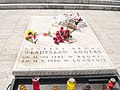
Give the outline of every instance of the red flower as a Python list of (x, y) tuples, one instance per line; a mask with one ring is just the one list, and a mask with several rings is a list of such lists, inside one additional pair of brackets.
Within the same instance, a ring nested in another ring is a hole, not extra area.
[(43, 33), (44, 38), (45, 37), (49, 35), (47, 33)]
[(63, 34), (64, 32), (63, 28), (62, 30), (61, 28), (60, 33)]
[(58, 41), (56, 40), (53, 41), (55, 42), (53, 43), (58, 44)]
[(67, 38), (67, 35), (65, 34), (64, 33), (62, 37), (65, 39)]
[(65, 28), (61, 27), (60, 26), (60, 30), (63, 30)]
[(68, 30), (65, 30), (65, 33), (68, 34), (70, 33), (70, 30), (66, 29)]
[(57, 38), (55, 37), (53, 37), (53, 40), (57, 40)]
[(62, 37), (60, 35), (56, 35), (56, 38), (60, 39), (58, 38)]
[(58, 35), (60, 35), (59, 31), (57, 31), (56, 33), (56, 37)]
[(76, 31), (77, 27), (75, 24), (73, 27)]
[(60, 42), (64, 42), (64, 41), (61, 36), (59, 39)]

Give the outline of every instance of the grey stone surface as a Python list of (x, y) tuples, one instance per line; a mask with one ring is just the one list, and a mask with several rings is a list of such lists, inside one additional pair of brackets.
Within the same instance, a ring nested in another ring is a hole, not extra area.
[(53, 3), (59, 4), (61, 3), (65, 4), (63, 3), (68, 4), (72, 4), (70, 3), (75, 4), (101, 4), (106, 5), (104, 4), (111, 5), (109, 4), (115, 5), (119, 5), (120, 3), (120, 1), (114, 0), (2, 0), (0, 1), (1, 5), (3, 3), (11, 4), (10, 3), (16, 4), (17, 3), (50, 3), (48, 4)]
[(118, 10), (116, 11), (120, 10), (120, 1), (118, 0), (1, 0), (0, 3), (0, 9), (66, 9), (81, 10)]
[(41, 3), (36, 3), (38, 4), (34, 3), (30, 4), (26, 4), (22, 3), (24, 4), (0, 4), (0, 8), (1, 10), (8, 9), (6, 10), (13, 9), (59, 9), (74, 10), (107, 10), (111, 11), (109, 10), (114, 11), (119, 11), (120, 10), (120, 6), (118, 5), (106, 5), (92, 4), (55, 4)]
[(9, 79), (1, 79), (0, 82), (1, 86), (0, 84), (0, 90), (6, 90), (7, 87), (11, 82), (13, 80)]
[[(1, 65), (0, 70), (2, 69), (4, 70), (0, 71), (0, 77), (2, 77), (0, 80), (0, 90), (5, 90), (7, 86), (11, 81), (11, 80), (13, 77), (11, 71), (12, 73), (12, 68), (17, 56), (17, 53), (14, 47), (18, 49), (19, 52), (24, 36), (25, 32), (28, 26), (31, 16), (37, 15), (41, 16), (42, 15), (48, 16), (47, 15), (51, 16), (60, 14), (69, 13), (75, 14), (79, 11), (80, 15), (84, 16), (84, 17), (94, 32), (101, 43), (103, 47), (111, 59), (118, 71), (120, 72), (120, 40), (119, 35), (120, 37), (120, 30), (119, 32), (120, 26), (120, 12), (118, 11), (100, 11), (94, 10), (96, 11), (87, 10), (83, 11), (85, 10), (0, 10), (0, 61), (2, 61), (0, 65)], [(12, 54), (5, 53), (5, 48), (7, 52), (9, 51), (14, 52), (14, 54), (10, 53)], [(22, 23), (23, 22), (27, 23), (25, 25), (21, 25)], [(14, 21), (16, 22), (13, 23), (13, 20)], [(13, 24), (11, 27), (12, 22)], [(6, 74), (7, 76), (7, 77), (5, 76)], [(10, 45), (10, 49), (9, 47)], [(7, 70), (6, 68), (7, 66)]]

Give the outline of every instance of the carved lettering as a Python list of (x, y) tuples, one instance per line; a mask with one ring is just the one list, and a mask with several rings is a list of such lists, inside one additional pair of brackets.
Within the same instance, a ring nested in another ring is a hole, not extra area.
[[(71, 62), (71, 60), (74, 62), (80, 62), (85, 61), (89, 62), (93, 61), (91, 62), (100, 61), (105, 61), (104, 56), (98, 54), (103, 52), (101, 51), (97, 48), (89, 48), (85, 47), (87, 48), (83, 48), (81, 49), (80, 47), (76, 48), (71, 48), (70, 55), (69, 53), (66, 49), (65, 51), (65, 48), (60, 48), (62, 49), (56, 48), (54, 48), (50, 47), (52, 48), (47, 49), (49, 48), (42, 48), (45, 50), (43, 50), (39, 48), (36, 49), (38, 50), (34, 50), (34, 48), (29, 48), (31, 49), (25, 48), (24, 54), (25, 53), (24, 57), (23, 55), (22, 58), (23, 59), (22, 62), (30, 62), (32, 60), (37, 63), (40, 62), (45, 62), (46, 59), (49, 63), (52, 62), (63, 62), (60, 60), (63, 60), (65, 62)], [(64, 59), (67, 57), (64, 57), (64, 54), (66, 54), (68, 59)], [(31, 53), (32, 55), (32, 56), (30, 55)]]
[(38, 60), (33, 60), (33, 62), (38, 62)]
[(72, 58), (74, 56), (69, 56), (67, 57)]
[(68, 59), (63, 60), (66, 62), (68, 62)]
[(30, 51), (25, 51), (25, 54), (30, 54)]

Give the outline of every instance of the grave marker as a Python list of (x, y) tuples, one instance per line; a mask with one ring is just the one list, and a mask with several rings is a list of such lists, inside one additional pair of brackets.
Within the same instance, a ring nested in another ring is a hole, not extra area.
[(84, 75), (109, 74), (113, 74), (117, 72), (117, 71), (114, 66), (110, 60), (110, 59), (98, 40), (91, 29), (87, 23), (87, 26), (85, 27), (79, 29), (81, 30), (77, 30), (72, 33), (73, 38), (77, 41), (75, 42), (70, 44), (62, 43), (59, 45), (54, 44), (54, 43), (51, 37), (45, 37), (41, 34), (50, 30), (55, 30), (59, 28), (57, 27), (53, 27), (51, 23), (54, 23), (51, 21), (53, 21), (51, 16), (33, 16), (28, 27), (28, 29), (31, 29), (36, 31), (40, 34), (38, 38), (39, 39), (37, 43), (35, 44), (29, 42), (25, 40), (23, 42), (21, 49), (19, 53), (15, 64), (13, 70), (13, 75), (18, 76), (35, 76), (40, 75), (38, 76), (57, 75)]

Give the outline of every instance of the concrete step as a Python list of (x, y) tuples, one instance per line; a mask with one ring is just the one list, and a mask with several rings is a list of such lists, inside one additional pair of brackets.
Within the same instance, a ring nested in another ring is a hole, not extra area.
[(120, 10), (120, 6), (116, 5), (101, 5), (87, 4), (50, 4), (42, 3), (38, 4), (34, 3), (33, 4), (29, 4), (25, 3), (27, 4), (0, 4), (0, 9), (66, 9), (81, 10), (110, 10), (119, 11)]
[(120, 5), (120, 1), (118, 0), (0, 0), (0, 4), (20, 4), (31, 3), (29, 4), (34, 3), (38, 3), (36, 4), (40, 3), (38, 4), (42, 3), (46, 3), (49, 4), (47, 3), (52, 4), (93, 4), (106, 5)]

